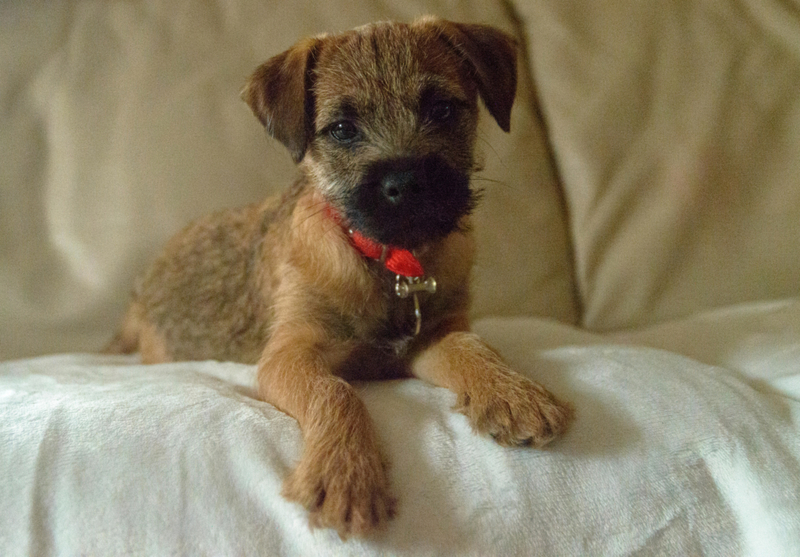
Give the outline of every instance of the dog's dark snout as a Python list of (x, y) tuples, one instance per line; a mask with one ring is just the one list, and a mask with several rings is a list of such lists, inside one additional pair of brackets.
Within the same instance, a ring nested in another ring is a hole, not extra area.
[(381, 190), (384, 197), (391, 203), (396, 205), (401, 203), (404, 199), (418, 187), (416, 177), (413, 170), (403, 170), (388, 173), (381, 181)]
[(368, 166), (358, 187), (353, 190), (345, 205), (346, 218), (356, 229), (379, 243), (400, 246), (407, 249), (412, 249), (443, 237), (456, 229), (461, 218), (470, 212), (473, 205), (473, 197), (467, 174), (452, 166), (440, 155), (431, 154), (390, 159), (378, 160)]

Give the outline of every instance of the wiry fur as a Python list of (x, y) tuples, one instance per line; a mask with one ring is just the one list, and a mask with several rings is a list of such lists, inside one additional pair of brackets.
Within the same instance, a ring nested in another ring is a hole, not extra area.
[[(347, 380), (415, 375), (458, 393), (458, 407), (478, 432), (490, 434), (503, 445), (544, 445), (566, 428), (572, 411), (540, 386), (510, 370), (500, 357), (468, 329), (469, 279), (474, 249), (469, 213), (476, 199), (468, 181), (475, 168), (474, 155), (479, 96), (502, 128), (508, 131), (516, 81), (514, 40), (493, 28), (425, 18), (411, 25), (388, 23), (371, 25), (339, 35), (306, 39), (260, 66), (249, 80), (242, 95), (269, 133), (285, 144), (299, 165), (301, 177), (282, 197), (200, 219), (173, 238), (139, 282), (121, 329), (108, 348), (114, 352), (140, 351), (144, 362), (213, 358), (258, 363), (259, 396), (299, 420), (306, 443), (303, 458), (284, 484), (284, 495), (309, 509), (312, 525), (335, 528), (342, 535), (363, 535), (383, 525), (395, 512), (384, 458), (366, 409)], [(378, 262), (363, 257), (353, 247), (345, 229), (325, 209), (331, 206), (361, 233), (384, 242), (414, 249), (428, 276), (435, 277), (439, 287), (434, 295), (421, 294), (422, 331), (414, 337), (413, 299), (394, 296), (394, 277)], [(343, 121), (358, 132), (345, 142), (332, 133)], [(389, 195), (397, 182), (403, 195)]]

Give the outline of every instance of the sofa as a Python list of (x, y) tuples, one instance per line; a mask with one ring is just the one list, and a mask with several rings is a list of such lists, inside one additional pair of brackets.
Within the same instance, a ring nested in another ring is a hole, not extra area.
[[(0, 555), (521, 555), (799, 555), (800, 549), (800, 6), (796, 0), (595, 1), (559, 0), (378, 1), (215, 0), (11, 0), (0, 4), (0, 453)], [(238, 96), (245, 79), (256, 66), (304, 36), (387, 19), (408, 21), (426, 12), (454, 20), (491, 23), (515, 35), (520, 43), (519, 85), (509, 135), (483, 117), (478, 140), (484, 168), (473, 181), (484, 193), (474, 218), (478, 249), (474, 278), (473, 327), (516, 368), (575, 405), (576, 419), (567, 434), (543, 450), (503, 447), (472, 432), (450, 392), (412, 379), (357, 384), (389, 459), (398, 515), (380, 535), (342, 540), (331, 530), (310, 529), (304, 509), (280, 497), (281, 483), (302, 454), (302, 437), (295, 421), (255, 396), (255, 366), (213, 361), (141, 365), (138, 356), (99, 355), (119, 324), (134, 280), (170, 236), (201, 214), (258, 200), (285, 188), (297, 173), (284, 147), (269, 138)]]

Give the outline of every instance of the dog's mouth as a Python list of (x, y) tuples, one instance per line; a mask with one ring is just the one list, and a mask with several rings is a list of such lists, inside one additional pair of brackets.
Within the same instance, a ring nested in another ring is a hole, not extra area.
[(407, 249), (415, 249), (444, 237), (457, 230), (463, 217), (472, 211), (476, 203), (476, 197), (470, 188), (468, 175), (454, 168), (438, 155), (419, 158), (406, 158), (377, 162), (370, 166), (359, 186), (345, 196), (341, 204), (345, 217), (352, 227), (368, 237), (382, 244), (398, 246)]

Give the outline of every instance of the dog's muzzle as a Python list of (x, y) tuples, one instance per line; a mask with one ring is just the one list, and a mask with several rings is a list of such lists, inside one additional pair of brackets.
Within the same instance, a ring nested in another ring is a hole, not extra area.
[(474, 205), (474, 197), (470, 188), (468, 175), (454, 168), (438, 155), (423, 156), (379, 161), (370, 166), (360, 184), (344, 203), (343, 211), (353, 227), (365, 235), (383, 244), (390, 244), (412, 249), (441, 238), (456, 230), (462, 217), (469, 213)]

